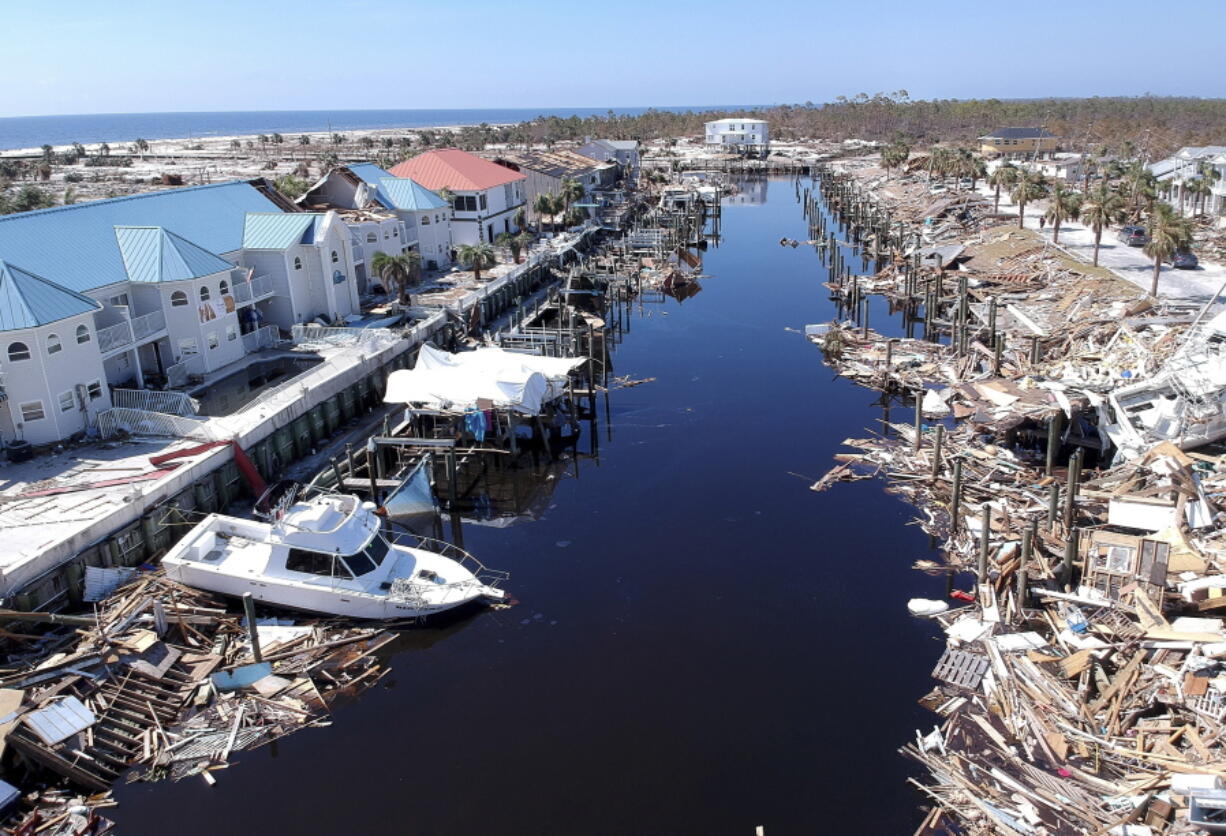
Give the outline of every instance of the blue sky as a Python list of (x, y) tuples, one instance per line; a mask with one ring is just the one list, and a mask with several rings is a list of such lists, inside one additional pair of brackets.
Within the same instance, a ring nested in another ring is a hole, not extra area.
[(913, 98), (949, 98), (1153, 94), (1226, 95), (1226, 75), (1210, 42), (1197, 39), (1196, 19), (1216, 27), (1222, 5), (1205, 0), (1172, 0), (1158, 5), (1133, 0), (1000, 3), (955, 0), (880, 0), (874, 3), (780, 0), (758, 2), (634, 0), (606, 3), (565, 3), (552, 0), (414, 0), (127, 0), (120, 4), (58, 0), (50, 6), (11, 0), (3, 5), (6, 77), (0, 87), (0, 116), (112, 112), (471, 107), (581, 107), (821, 102), (842, 95), (906, 89)]

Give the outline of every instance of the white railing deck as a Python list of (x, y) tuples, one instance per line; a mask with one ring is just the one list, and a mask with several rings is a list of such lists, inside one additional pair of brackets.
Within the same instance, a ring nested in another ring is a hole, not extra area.
[(162, 413), (183, 417), (191, 417), (196, 415), (197, 403), (185, 393), (180, 391), (137, 390), (118, 388), (112, 390), (112, 407)]
[(166, 329), (165, 314), (159, 310), (133, 318), (131, 324), (134, 339), (138, 342)]
[(253, 353), (262, 349), (274, 346), (280, 341), (279, 329), (273, 325), (266, 325), (254, 331), (242, 335), (244, 348), (247, 353)]
[(116, 324), (97, 330), (98, 345), (100, 353), (105, 354), (128, 345), (135, 341), (130, 319)]
[(231, 290), (237, 305), (244, 305), (259, 301), (274, 294), (274, 289), (271, 278), (267, 275), (255, 276), (248, 282), (237, 282)]

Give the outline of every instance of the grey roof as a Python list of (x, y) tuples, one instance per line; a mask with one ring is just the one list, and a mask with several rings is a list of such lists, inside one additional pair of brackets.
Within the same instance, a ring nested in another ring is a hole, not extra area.
[(998, 129), (993, 132), (980, 137), (980, 139), (1029, 139), (1054, 138), (1054, 135), (1041, 128), (1027, 127), (1008, 127)]

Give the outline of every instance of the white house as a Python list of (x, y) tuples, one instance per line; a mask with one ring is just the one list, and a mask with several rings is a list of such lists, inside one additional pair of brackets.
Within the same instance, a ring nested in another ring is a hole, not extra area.
[[(298, 200), (302, 206), (314, 209), (336, 209), (355, 232), (364, 249), (363, 257), (367, 263), (379, 250), (391, 254), (411, 250), (419, 251), (423, 269), (444, 269), (450, 265), (451, 233), (451, 207), (445, 200), (409, 178), (394, 177), (378, 166), (370, 163), (356, 163), (335, 168)], [(401, 231), (376, 228), (377, 219), (394, 217)], [(359, 285), (365, 290), (368, 266), (359, 268)]]
[[(1171, 202), (1187, 211), (1192, 211), (1193, 205), (1200, 201), (1200, 210), (1212, 215), (1226, 215), (1226, 146), (1183, 147), (1172, 156), (1149, 166), (1150, 170), (1159, 181), (1172, 181), (1177, 189)], [(1211, 188), (1210, 194), (1199, 199), (1188, 187), (1194, 181), (1206, 179)], [(1205, 175), (1210, 171), (1216, 174)]]
[(519, 232), (515, 214), (525, 206), (525, 175), (458, 149), (443, 149), (429, 151), (402, 162), (389, 171), (393, 177), (410, 179), (436, 193), (445, 188), (455, 196), (452, 203), (451, 237), (454, 245), (493, 242), (499, 234)]
[(705, 122), (705, 144), (709, 150), (760, 156), (766, 156), (769, 152), (769, 134), (768, 123), (763, 120), (739, 118), (728, 118)]
[(97, 301), (61, 287), (19, 267), (0, 261), (0, 364), (3, 368), (2, 395), (0, 402), (0, 435), (6, 442), (17, 439), (36, 444), (54, 442), (83, 431), (99, 410), (110, 408), (110, 394), (96, 340), (95, 314), (103, 309)]
[[(110, 407), (112, 388), (183, 387), (189, 376), (218, 372), (276, 341), (276, 331), (323, 316), (335, 322), (359, 311), (358, 283), (366, 245), (336, 212), (300, 212), (262, 181), (237, 181), (135, 195), (0, 217), (0, 369), (7, 398), (0, 398), (0, 443), (20, 438), (38, 444), (64, 439), (89, 427), (97, 412)], [(403, 225), (392, 213), (383, 213), (369, 226), (380, 235), (403, 235)]]

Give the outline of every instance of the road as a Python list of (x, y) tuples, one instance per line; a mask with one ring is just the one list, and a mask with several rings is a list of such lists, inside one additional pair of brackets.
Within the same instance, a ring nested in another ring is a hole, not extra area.
[[(1167, 265), (1163, 267), (1159, 282), (1159, 297), (1171, 300), (1204, 301), (1215, 295), (1226, 281), (1226, 265), (1202, 262), (1199, 268), (1192, 270), (1176, 270)], [(1152, 284), (1153, 264), (1140, 247), (1130, 247), (1115, 239), (1115, 229), (1104, 231), (1099, 254), (1099, 264), (1108, 268), (1125, 280), (1148, 292)], [(1093, 260), (1093, 232), (1078, 222), (1066, 222), (1061, 225), (1059, 245), (1070, 253), (1087, 262)], [(1029, 228), (1039, 230), (1039, 217), (1048, 209), (1046, 200), (1026, 204), (1025, 225)], [(1016, 216), (1017, 206), (1002, 193), (1000, 207), (1001, 212), (1012, 211)], [(981, 183), (978, 190), (991, 200), (993, 196), (993, 188)], [(1049, 241), (1054, 237), (1050, 224), (1040, 233)]]

